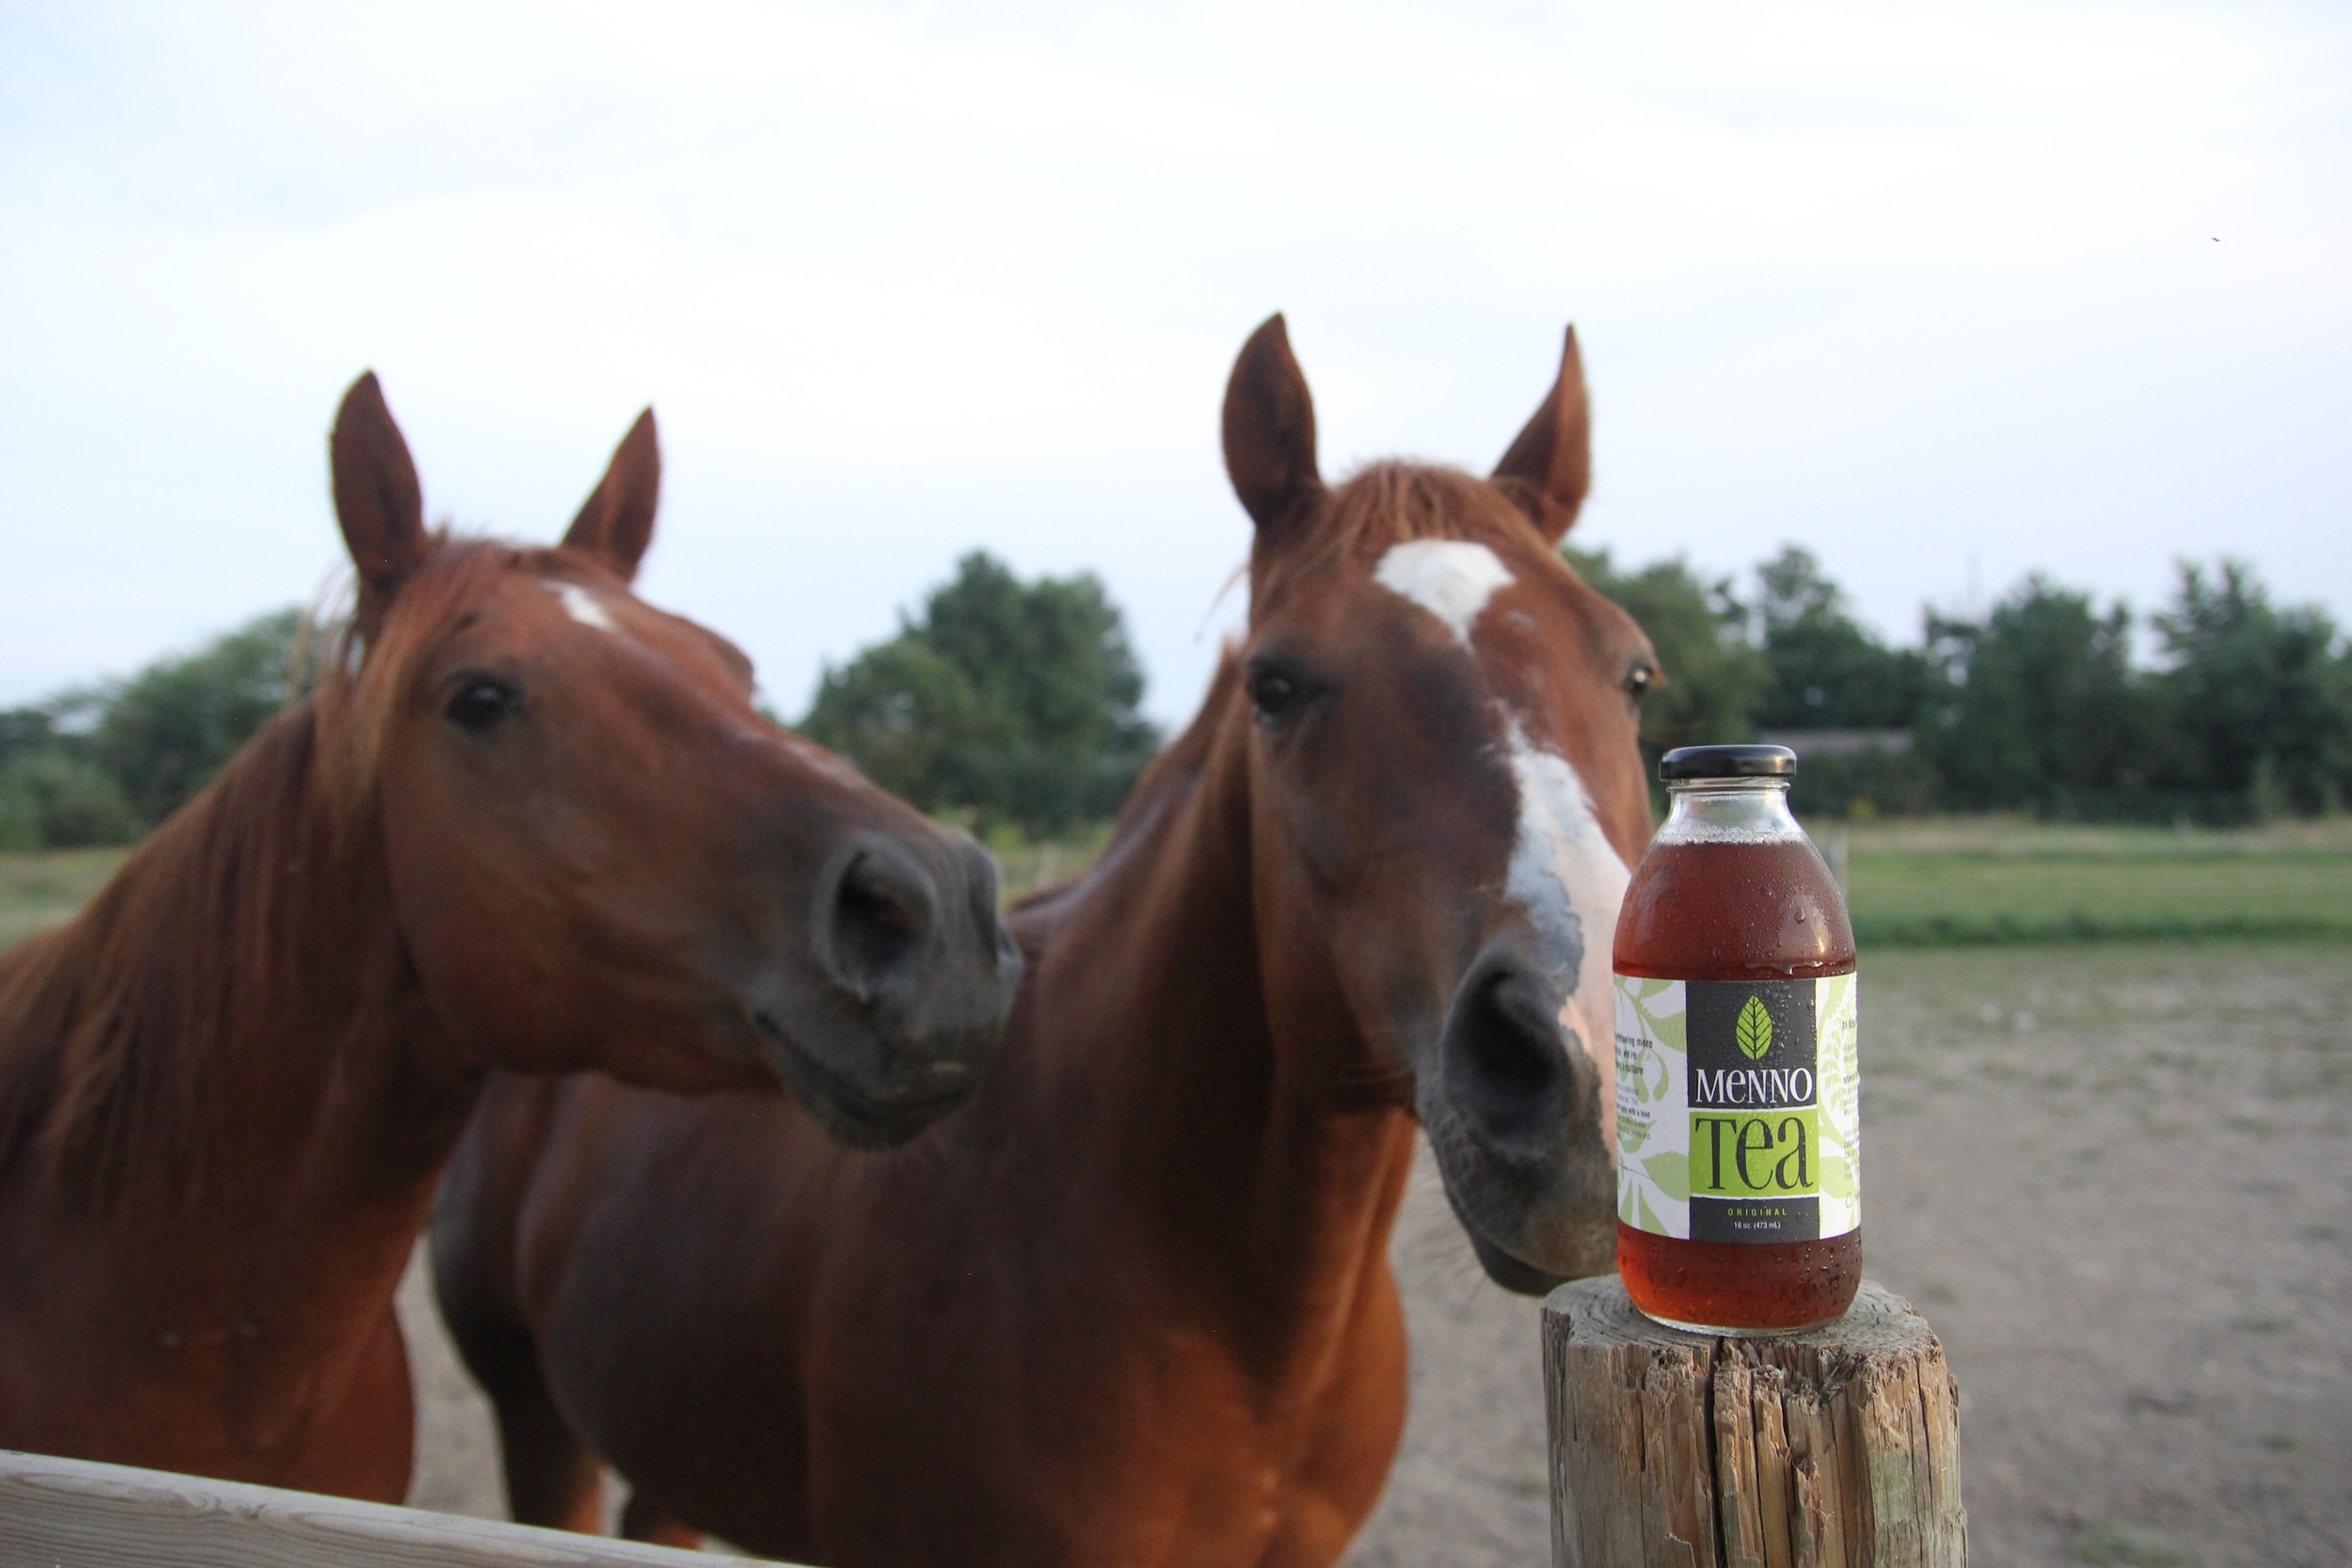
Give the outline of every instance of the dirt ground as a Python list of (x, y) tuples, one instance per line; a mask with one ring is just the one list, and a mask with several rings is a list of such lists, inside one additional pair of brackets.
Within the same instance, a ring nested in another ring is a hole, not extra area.
[[(2345, 1565), (2352, 1558), (2352, 949), (2217, 944), (1889, 953), (1865, 967), (1866, 1240), (1868, 1275), (1915, 1300), (1945, 1340), (1963, 1390), (1964, 1490), (1979, 1568), (2056, 1564)], [(1419, 1172), (1392, 1253), (1408, 1296), (1415, 1355), (1412, 1422), (1387, 1496), (1350, 1560), (1355, 1566), (1529, 1567), (1549, 1550), (1534, 1306), (1485, 1284), (1427, 1169)], [(421, 1390), (419, 1505), (495, 1515), (501, 1508), (486, 1413), (451, 1357), (418, 1276), (403, 1297)]]

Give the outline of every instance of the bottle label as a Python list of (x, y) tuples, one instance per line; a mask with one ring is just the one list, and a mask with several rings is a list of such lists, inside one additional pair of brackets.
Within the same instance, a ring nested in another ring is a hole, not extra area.
[(1809, 1241), (1845, 1234), (1859, 1227), (1858, 977), (1847, 974), (1804, 981), (1709, 982), (1614, 977), (1619, 1218), (1640, 1230), (1677, 1239), (1748, 1243)]

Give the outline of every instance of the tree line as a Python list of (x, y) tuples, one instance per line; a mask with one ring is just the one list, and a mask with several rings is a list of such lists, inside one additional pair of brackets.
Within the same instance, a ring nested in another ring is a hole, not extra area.
[[(923, 808), (1001, 840), (1007, 833), (1035, 839), (1069, 833), (1109, 818), (1160, 743), (1159, 731), (1137, 712), (1145, 683), (1120, 611), (1092, 574), (1024, 580), (987, 552), (971, 552), (888, 639), (823, 672), (814, 701), (797, 727), (854, 761), (874, 782)], [(294, 673), (307, 646), (301, 616), (291, 609), (261, 617), (186, 656), (161, 659), (126, 680), (72, 689), (37, 704), (0, 712), (0, 851), (131, 843), (199, 790), (254, 731), (301, 689)]]
[(1670, 678), (1645, 704), (1642, 737), (1652, 755), (1675, 745), (1751, 738), (1761, 731), (1883, 731), (1889, 744), (1804, 759), (1793, 800), (1814, 814), (2019, 811), (2052, 819), (2238, 822), (2340, 811), (2352, 798), (2352, 652), (2323, 608), (2278, 605), (2247, 564), (2181, 562), (2169, 599), (2147, 618), (2148, 642), (2137, 645), (2134, 610), (2031, 574), (1977, 619), (1926, 611), (1917, 644), (1892, 647), (1853, 619), (1847, 597), (1810, 552), (1792, 546), (1756, 568), (1746, 590), (1733, 578), (1703, 578), (1679, 559), (1620, 569), (1607, 552), (1568, 552), (1585, 579), (1627, 607), (1651, 636)]
[(0, 711), (0, 849), (89, 847), (131, 843), (199, 790), (259, 727), (295, 694), (294, 672), (303, 640), (301, 614), (291, 608), (256, 618), (187, 656), (160, 659), (126, 680), (69, 689), (35, 705)]
[[(2240, 822), (2337, 811), (2352, 800), (2352, 650), (2320, 607), (2278, 605), (2247, 565), (2182, 563), (2170, 598), (2140, 626), (2131, 609), (2030, 575), (1979, 618), (1927, 612), (1915, 645), (1893, 646), (1855, 620), (1848, 597), (1810, 552), (1791, 546), (1740, 578), (1702, 577), (1679, 558), (1621, 567), (1607, 551), (1566, 552), (1585, 580), (1628, 608), (1652, 639), (1669, 678), (1645, 704), (1645, 751), (1793, 731), (1870, 732), (1876, 742), (1804, 759), (1795, 801), (1811, 815), (2019, 811), (2057, 819)], [(1074, 832), (1110, 817), (1162, 738), (1138, 709), (1145, 683), (1120, 612), (1092, 574), (1023, 579), (994, 557), (976, 550), (884, 640), (825, 670), (799, 727), (913, 803), (992, 835), (1040, 839)], [(73, 689), (0, 715), (0, 850), (129, 843), (197, 792), (256, 728), (298, 691), (303, 623), (290, 609), (258, 618), (186, 656), (159, 660), (126, 680)]]

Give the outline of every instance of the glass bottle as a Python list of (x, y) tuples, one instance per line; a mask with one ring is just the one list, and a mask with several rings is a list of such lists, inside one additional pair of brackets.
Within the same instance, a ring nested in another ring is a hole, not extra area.
[(1702, 1332), (1742, 1335), (1791, 1332), (1836, 1319), (1851, 1303), (1860, 1280), (1856, 955), (1848, 911), (1834, 877), (1788, 808), (1796, 755), (1781, 746), (1686, 747), (1667, 753), (1660, 768), (1670, 797), (1669, 816), (1631, 877), (1614, 938), (1620, 1274), (1633, 1305), (1656, 1322)]

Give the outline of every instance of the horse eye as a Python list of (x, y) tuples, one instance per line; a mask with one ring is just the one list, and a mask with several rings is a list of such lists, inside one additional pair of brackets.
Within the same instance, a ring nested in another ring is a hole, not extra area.
[(485, 733), (513, 710), (519, 699), (519, 692), (508, 683), (489, 677), (477, 677), (468, 681), (445, 707), (445, 716), (460, 728), (474, 734)]
[(1646, 663), (1635, 663), (1626, 673), (1623, 683), (1624, 689), (1630, 699), (1637, 703), (1643, 700), (1657, 683), (1659, 673), (1654, 667)]
[(1260, 671), (1252, 673), (1248, 683), (1248, 691), (1260, 720), (1269, 721), (1280, 718), (1297, 700), (1299, 689), (1297, 683), (1289, 676), (1275, 671)]

